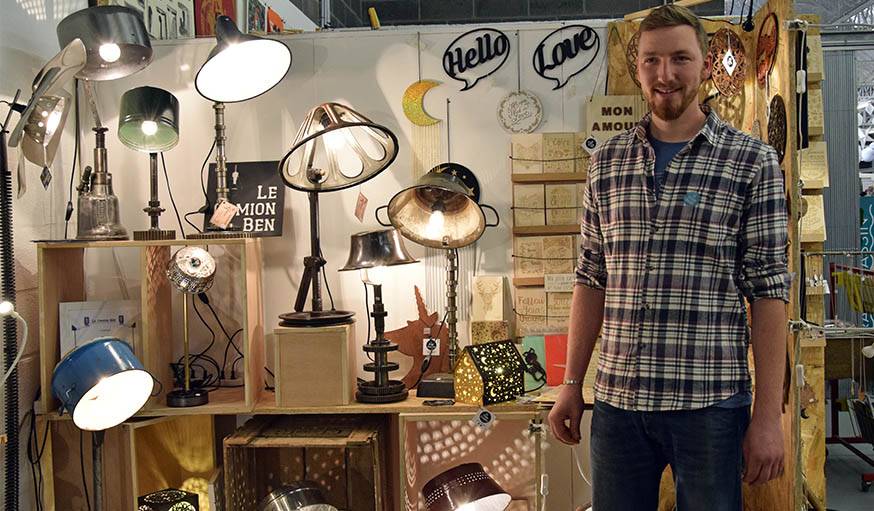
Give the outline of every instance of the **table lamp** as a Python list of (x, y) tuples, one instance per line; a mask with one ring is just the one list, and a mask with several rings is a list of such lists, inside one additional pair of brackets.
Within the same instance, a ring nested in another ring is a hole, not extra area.
[(188, 300), (193, 299), (194, 295), (205, 292), (213, 285), (216, 268), (216, 261), (203, 247), (189, 246), (181, 249), (172, 256), (166, 272), (168, 279), (175, 288), (183, 294), (183, 308), (184, 382), (182, 388), (173, 390), (167, 394), (167, 405), (171, 407), (190, 407), (203, 405), (209, 403), (209, 394), (207, 390), (202, 388), (196, 389), (191, 388), (191, 376), (189, 326)]
[(428, 481), (423, 487), (422, 492), (428, 511), (503, 511), (508, 507), (512, 499), (484, 470), (480, 463), (466, 463), (447, 470)]
[(179, 142), (179, 104), (177, 98), (166, 90), (145, 86), (129, 90), (122, 96), (119, 116), (118, 137), (125, 146), (138, 151), (150, 153), (150, 199), (147, 206), (144, 210), (150, 218), (150, 229), (143, 231), (134, 231), (133, 236), (135, 240), (162, 240), (175, 239), (175, 230), (162, 230), (159, 226), (159, 217), (165, 210), (161, 207), (158, 195), (158, 153), (171, 149)]
[[(291, 50), (280, 41), (240, 33), (231, 17), (221, 15), (216, 20), (215, 30), (217, 43), (195, 77), (195, 88), (201, 96), (213, 102), (215, 118), (216, 184), (216, 204), (207, 209), (206, 215), (211, 215), (213, 207), (219, 203), (231, 201), (227, 170), (225, 121), (224, 117), (225, 103), (246, 101), (267, 92), (280, 82), (288, 72), (292, 62)], [(246, 236), (234, 219), (235, 214), (226, 225), (216, 225), (208, 222), (207, 232), (190, 235), (194, 238), (242, 237)]]
[[(122, 6), (94, 6), (77, 11), (69, 15), (58, 24), (57, 34), (60, 45), (64, 46), (74, 39), (79, 38), (85, 46), (87, 57), (85, 66), (76, 74), (77, 78), (89, 81), (112, 80), (128, 76), (144, 68), (151, 62), (153, 55), (148, 33), (142, 18), (142, 14), (131, 8)], [(94, 123), (95, 141), (93, 167), (86, 167), (82, 174), (79, 188), (77, 215), (77, 239), (88, 240), (119, 240), (128, 238), (127, 230), (121, 225), (119, 201), (112, 188), (112, 176), (109, 172), (105, 136), (108, 129), (102, 125), (94, 101), (90, 98)], [(91, 86), (86, 84), (86, 93), (90, 96)]]
[[(414, 186), (405, 189), (393, 196), (388, 205), (377, 209), (377, 221), (380, 210), (386, 209), (391, 224), (406, 238), (418, 244), (433, 248), (445, 249), (447, 260), (446, 322), (448, 330), (450, 368), (454, 369), (458, 353), (457, 310), (458, 263), (456, 249), (470, 245), (481, 237), (486, 227), (497, 226), (500, 220), (496, 210), (490, 206), (479, 203), (479, 184), (472, 171), (456, 163), (444, 163), (432, 169), (418, 180)], [(424, 378), (417, 388), (417, 396), (422, 397), (455, 397), (451, 374), (434, 374)], [(491, 210), (496, 218), (495, 223), (486, 223), (483, 208)]]
[(389, 379), (389, 372), (399, 369), (398, 363), (388, 362), (388, 353), (398, 349), (398, 345), (385, 338), (385, 319), (388, 314), (384, 308), (382, 296), (382, 284), (384, 280), (380, 274), (385, 267), (414, 263), (419, 262), (408, 254), (396, 229), (386, 229), (358, 233), (351, 236), (349, 257), (345, 266), (338, 271), (360, 270), (362, 281), (374, 288), (374, 300), (371, 316), (374, 320), (375, 330), (375, 339), (364, 345), (363, 350), (373, 357), (373, 361), (364, 365), (364, 370), (375, 374), (374, 380), (359, 383), (356, 397), (357, 401), (367, 403), (386, 403), (404, 400), (408, 394), (408, 390), (403, 382)]
[(53, 394), (61, 403), (61, 410), (71, 413), (75, 425), (80, 429), (92, 432), (92, 472), (94, 495), (94, 511), (102, 511), (103, 502), (102, 449), (104, 430), (114, 427), (131, 417), (145, 404), (152, 392), (154, 380), (134, 354), (130, 346), (122, 340), (107, 337), (97, 339), (73, 349), (58, 363), (53, 372), (51, 386)]
[(284, 486), (273, 491), (259, 503), (258, 511), (337, 511), (336, 507), (328, 504), (318, 485), (311, 481), (301, 481)]
[[(336, 103), (325, 103), (311, 110), (300, 127), (292, 147), (280, 161), (279, 170), (286, 186), (308, 193), (310, 220), (310, 255), (304, 259), (304, 271), (295, 301), (294, 311), (280, 315), (282, 326), (320, 326), (350, 322), (353, 315), (351, 311), (323, 310), (321, 290), (321, 277), (326, 260), (322, 257), (319, 230), (319, 193), (335, 191), (358, 185), (374, 177), (387, 168), (397, 156), (398, 146), (397, 138), (388, 128), (374, 123), (349, 107)], [(312, 285), (312, 311), (303, 310)]]

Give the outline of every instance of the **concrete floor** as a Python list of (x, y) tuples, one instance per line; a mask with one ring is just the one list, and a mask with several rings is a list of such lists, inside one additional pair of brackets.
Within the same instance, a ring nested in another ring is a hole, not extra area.
[[(827, 445), (828, 453), (825, 469), (827, 488), (827, 508), (836, 511), (874, 511), (874, 486), (867, 492), (862, 492), (860, 488), (860, 474), (864, 472), (874, 472), (874, 468), (866, 463), (841, 445)], [(853, 435), (853, 428), (847, 412), (841, 412), (839, 417), (841, 434), (848, 436)], [(874, 459), (874, 447), (870, 444), (856, 444), (857, 448), (870, 457)], [(827, 424), (829, 431), (831, 425)]]

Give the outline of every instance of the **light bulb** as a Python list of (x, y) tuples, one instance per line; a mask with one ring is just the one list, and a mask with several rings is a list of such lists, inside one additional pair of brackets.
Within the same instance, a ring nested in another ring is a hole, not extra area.
[(874, 344), (870, 345), (869, 345), (862, 348), (862, 354), (867, 358), (874, 358)]
[(348, 145), (341, 129), (326, 132), (324, 136), (325, 140), (325, 145), (327, 149), (335, 154), (338, 154), (348, 149)]
[(14, 305), (9, 301), (0, 302), (0, 317), (5, 317), (11, 315), (14, 311)]
[(99, 46), (98, 52), (101, 58), (105, 61), (110, 63), (115, 62), (120, 58), (121, 54), (121, 49), (117, 44), (113, 43), (106, 43)]
[(47, 137), (49, 137), (54, 134), (54, 133), (59, 126), (61, 121), (63, 112), (60, 110), (55, 110), (48, 116), (46, 128), (46, 133)]
[(158, 126), (156, 122), (151, 120), (147, 120), (142, 122), (141, 127), (142, 132), (147, 136), (151, 136), (156, 134), (158, 130)]
[(432, 212), (429, 218), (428, 224), (426, 228), (426, 237), (429, 239), (439, 239), (443, 237), (444, 232), (445, 220), (443, 212), (441, 210), (437, 210)]

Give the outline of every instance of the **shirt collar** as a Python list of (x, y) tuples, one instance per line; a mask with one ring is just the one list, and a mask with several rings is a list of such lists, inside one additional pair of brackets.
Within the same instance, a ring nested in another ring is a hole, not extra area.
[[(700, 107), (707, 116), (704, 124), (699, 132), (693, 139), (702, 137), (711, 144), (715, 146), (719, 137), (719, 133), (724, 123), (712, 108), (706, 105), (700, 105)], [(647, 141), (647, 136), (648, 130), (651, 120), (652, 113), (648, 112), (639, 122), (635, 128), (635, 135), (639, 141), (643, 142)]]

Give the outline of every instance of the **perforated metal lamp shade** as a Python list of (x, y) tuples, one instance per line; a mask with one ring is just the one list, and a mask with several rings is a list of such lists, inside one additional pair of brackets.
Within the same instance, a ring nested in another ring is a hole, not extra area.
[(480, 463), (468, 463), (451, 468), (428, 481), (424, 486), (422, 492), (428, 511), (502, 511), (506, 509), (512, 499), (484, 470)]
[(486, 227), (484, 213), (473, 197), (472, 191), (457, 178), (449, 173), (436, 172), (432, 170), (420, 178), (415, 185), (399, 192), (389, 201), (387, 214), (392, 225), (398, 229), (404, 237), (426, 247), (447, 249), (464, 247), (473, 243), (481, 237)]
[(132, 149), (144, 152), (160, 152), (172, 149), (179, 141), (179, 104), (177, 98), (168, 91), (154, 87), (144, 86), (126, 91), (122, 97), (119, 117), (118, 136), (122, 143)]
[(270, 493), (259, 504), (258, 511), (338, 511), (335, 507), (327, 503), (317, 484), (311, 481), (301, 481), (284, 486)]
[(53, 372), (51, 385), (54, 396), (61, 401), (63, 409), (71, 413), (76, 426), (84, 430), (99, 431), (116, 426), (136, 413), (148, 400), (153, 388), (153, 379), (134, 354), (130, 346), (122, 340), (107, 337), (98, 339), (78, 347), (69, 353), (58, 363)]
[[(75, 38), (44, 66), (34, 79), (32, 88), (33, 92), (30, 101), (21, 109), (21, 118), (10, 135), (9, 144), (13, 148), (20, 144), (25, 158), (35, 164), (46, 167), (51, 165), (55, 157), (63, 129), (64, 124), (72, 102), (70, 96), (62, 89), (86, 64), (86, 50), (81, 40)], [(19, 109), (20, 105), (16, 105), (12, 108)]]
[(369, 180), (387, 168), (397, 156), (398, 144), (396, 136), (388, 128), (372, 122), (366, 117), (347, 106), (336, 103), (325, 103), (311, 110), (301, 125), (291, 148), (282, 159), (279, 166), (285, 185), (298, 190), (322, 192), (344, 189)]
[(280, 41), (241, 33), (232, 19), (226, 16), (218, 16), (215, 28), (217, 43), (196, 75), (195, 86), (200, 95), (212, 101), (226, 103), (244, 101), (258, 96), (268, 91), (282, 80), (291, 66), (292, 56), (290, 49)]
[(76, 11), (65, 18), (57, 25), (57, 34), (60, 45), (65, 46), (77, 38), (81, 39), (87, 51), (87, 64), (76, 74), (79, 78), (87, 80), (112, 80), (130, 75), (146, 67), (152, 61), (153, 53), (148, 33), (141, 14), (132, 8), (121, 6), (96, 6)]
[(350, 241), (350, 251), (347, 263), (338, 271), (347, 271), (399, 265), (419, 262), (408, 253), (396, 229), (383, 229), (352, 234)]

